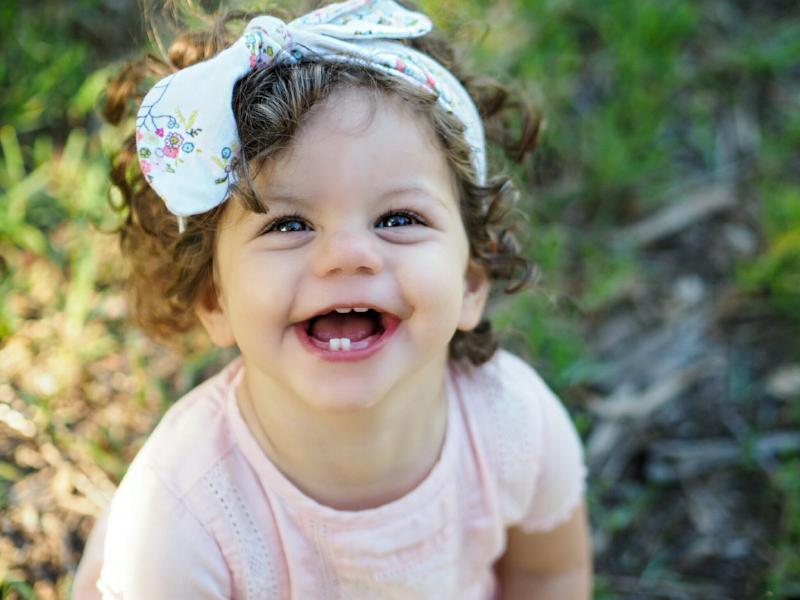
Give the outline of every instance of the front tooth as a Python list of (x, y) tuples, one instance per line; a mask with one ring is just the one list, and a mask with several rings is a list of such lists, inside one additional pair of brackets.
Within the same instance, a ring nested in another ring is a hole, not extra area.
[(369, 309), (367, 308), (360, 307), (352, 309), (356, 312), (359, 313), (367, 312)]
[[(331, 338), (329, 341), (329, 346), (330, 350), (336, 351), (340, 350), (342, 340), (338, 338)], [(349, 344), (349, 339), (348, 342)]]
[(351, 341), (349, 338), (342, 338), (338, 341), (340, 341), (342, 350), (346, 351), (350, 351)]
[(347, 313), (351, 312), (352, 309), (350, 308), (337, 308), (334, 310), (338, 313)]

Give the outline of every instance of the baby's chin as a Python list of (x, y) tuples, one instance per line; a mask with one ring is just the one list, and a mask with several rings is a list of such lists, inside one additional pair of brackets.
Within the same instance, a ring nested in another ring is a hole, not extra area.
[(302, 383), (299, 389), (295, 389), (298, 399), (306, 403), (308, 407), (317, 412), (333, 415), (354, 415), (368, 412), (374, 409), (390, 396), (392, 388), (384, 382), (369, 381), (369, 378), (341, 375), (337, 377), (328, 377), (323, 380), (310, 378)]

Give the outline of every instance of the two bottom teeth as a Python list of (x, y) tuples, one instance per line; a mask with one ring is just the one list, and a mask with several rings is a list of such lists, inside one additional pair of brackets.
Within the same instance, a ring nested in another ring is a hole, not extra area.
[(329, 340), (328, 344), (329, 350), (336, 351), (343, 350), (341, 351), (358, 350), (366, 348), (369, 344), (369, 340), (364, 340), (352, 342), (349, 338), (333, 338)]
[(348, 338), (333, 338), (329, 340), (329, 349), (334, 351), (343, 350), (350, 350), (351, 346), (351, 340)]

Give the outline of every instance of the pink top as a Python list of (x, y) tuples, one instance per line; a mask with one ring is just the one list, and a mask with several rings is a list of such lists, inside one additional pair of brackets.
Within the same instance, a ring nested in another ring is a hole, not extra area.
[(440, 457), (426, 479), (405, 496), (376, 508), (358, 511), (334, 510), (304, 495), (266, 458), (238, 411), (234, 392), (243, 372), (240, 359), (186, 395), (170, 409), (137, 456), (89, 541), (74, 584), (74, 599), (102, 598), (289, 598), (293, 599), (430, 598), (489, 599), (497, 594), (493, 564), (504, 552), (507, 528), (517, 526), (529, 531), (545, 531), (566, 520), (582, 498), (585, 472), (579, 439), (563, 406), (531, 368), (515, 356), (501, 350), (481, 368), (451, 365), (447, 376), (448, 424)]

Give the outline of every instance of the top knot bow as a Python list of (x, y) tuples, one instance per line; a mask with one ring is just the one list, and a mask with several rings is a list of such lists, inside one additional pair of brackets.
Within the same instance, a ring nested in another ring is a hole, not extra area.
[(272, 16), (259, 16), (250, 21), (241, 37), (231, 46), (209, 60), (190, 66), (162, 79), (145, 96), (136, 118), (136, 137), (140, 166), (150, 185), (165, 202), (169, 211), (180, 217), (203, 213), (224, 202), (236, 177), (234, 168), (240, 152), (237, 128), (232, 108), (233, 89), (236, 82), (253, 70), (277, 63), (296, 63), (307, 57), (363, 65), (400, 78), (434, 93), (440, 106), (460, 119), (465, 127), (464, 135), (472, 150), (472, 160), (480, 182), (485, 179), (486, 163), (483, 129), (478, 111), (464, 88), (452, 74), (430, 57), (394, 40), (420, 37), (432, 30), (432, 22), (423, 14), (407, 10), (392, 0), (350, 0), (322, 7), (287, 24)]

